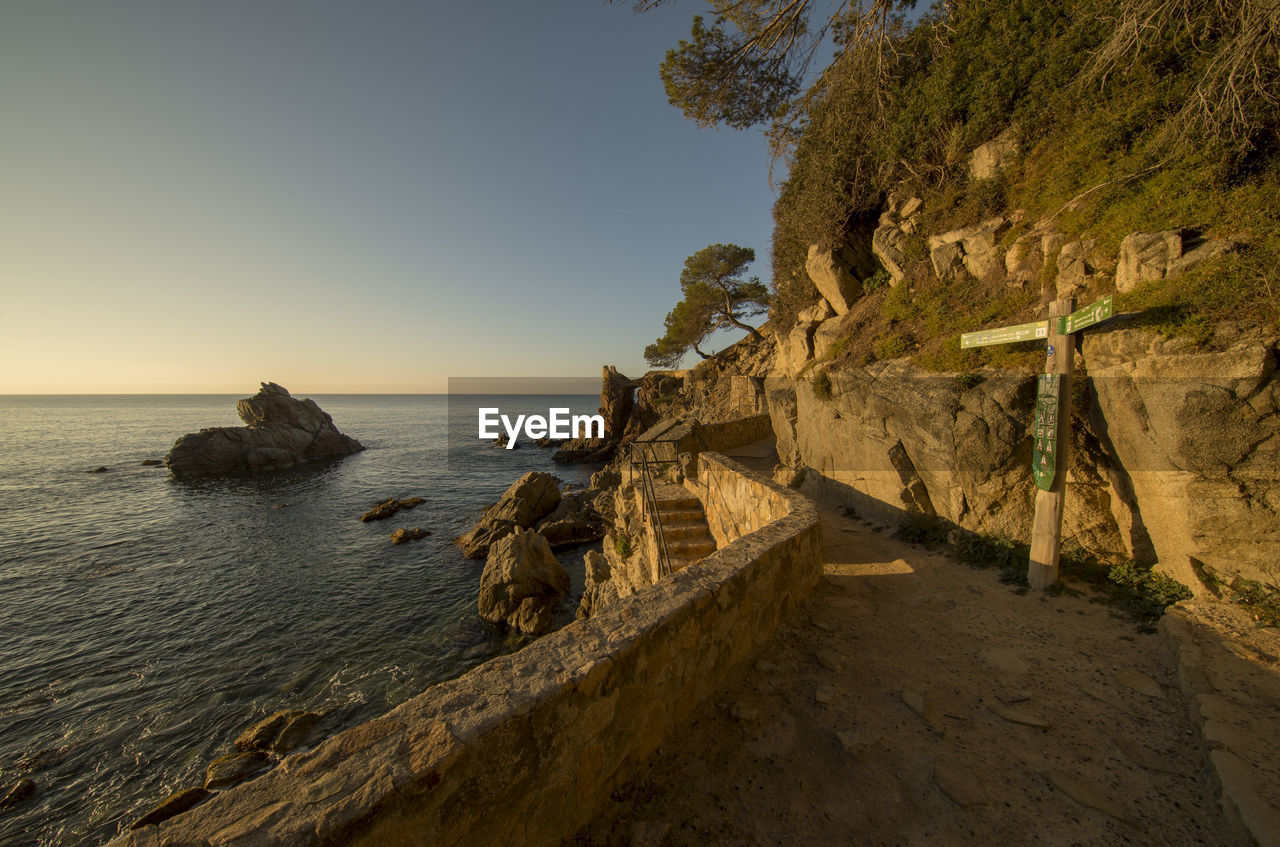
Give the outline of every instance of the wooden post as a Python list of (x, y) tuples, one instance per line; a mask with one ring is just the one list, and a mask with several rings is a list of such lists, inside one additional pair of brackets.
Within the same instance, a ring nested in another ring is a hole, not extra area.
[(1059, 374), (1057, 413), (1056, 467), (1052, 483), (1048, 491), (1037, 488), (1028, 574), (1030, 588), (1042, 590), (1058, 582), (1061, 530), (1070, 438), (1071, 375), (1074, 355), (1074, 335), (1059, 334), (1059, 319), (1070, 315), (1074, 307), (1074, 298), (1053, 300), (1049, 308), (1049, 325), (1045, 374)]

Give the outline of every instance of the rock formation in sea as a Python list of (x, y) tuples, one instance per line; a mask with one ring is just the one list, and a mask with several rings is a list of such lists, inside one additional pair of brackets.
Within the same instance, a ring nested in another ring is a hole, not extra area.
[(569, 591), (570, 579), (564, 568), (556, 559), (547, 540), (535, 531), (527, 531), (517, 527), (492, 545), (482, 576), (478, 600), (479, 615), (492, 622), (503, 623), (524, 634), (538, 635), (550, 626), (555, 603)]
[(487, 508), (475, 526), (467, 533), (454, 539), (467, 558), (477, 559), (487, 557), (491, 545), (517, 528), (529, 528), (553, 511), (560, 504), (561, 496), (557, 478), (544, 472), (530, 471), (511, 485), (496, 504)]
[(175, 477), (280, 469), (303, 462), (348, 455), (365, 449), (358, 441), (339, 432), (332, 420), (312, 399), (293, 399), (285, 388), (270, 382), (264, 384), (257, 395), (237, 401), (237, 412), (247, 426), (209, 428), (179, 438), (164, 461)]

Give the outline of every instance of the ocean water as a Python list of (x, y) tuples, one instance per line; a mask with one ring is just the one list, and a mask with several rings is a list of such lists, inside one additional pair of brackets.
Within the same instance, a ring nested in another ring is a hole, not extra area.
[[(257, 719), (282, 707), (322, 711), (328, 732), (366, 720), (516, 644), (476, 615), (475, 599), (483, 563), (463, 559), (451, 542), (525, 470), (549, 470), (568, 483), (583, 484), (594, 467), (554, 465), (549, 449), (495, 450), (476, 441), (474, 412), (449, 418), (447, 396), (316, 395), (313, 399), (368, 450), (343, 459), (251, 477), (182, 482), (141, 461), (162, 458), (177, 437), (205, 426), (238, 425), (233, 396), (156, 396), (0, 397), (0, 786), (27, 775), (37, 783), (37, 796), (0, 814), (0, 845), (104, 843), (172, 791), (201, 784), (206, 763), (231, 749), (234, 736)], [(575, 413), (594, 414), (598, 397), (522, 397), (484, 403), (520, 413), (568, 405)], [(358, 517), (378, 500), (421, 495), (426, 503), (386, 521), (362, 524)], [(582, 548), (561, 553), (575, 585), (560, 619), (569, 620), (582, 586)], [(394, 547), (388, 535), (401, 526), (431, 530), (431, 538)]]

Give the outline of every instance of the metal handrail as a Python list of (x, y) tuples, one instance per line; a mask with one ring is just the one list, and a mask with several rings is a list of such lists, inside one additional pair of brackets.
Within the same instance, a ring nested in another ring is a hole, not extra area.
[(651, 442), (633, 442), (629, 445), (632, 470), (635, 465), (636, 445), (640, 444), (641, 487), (657, 534), (659, 560), (658, 565), (659, 577), (671, 575), (670, 558), (660, 514), (657, 507), (656, 490), (653, 485), (652, 474), (649, 464), (648, 452), (644, 447), (649, 446)]

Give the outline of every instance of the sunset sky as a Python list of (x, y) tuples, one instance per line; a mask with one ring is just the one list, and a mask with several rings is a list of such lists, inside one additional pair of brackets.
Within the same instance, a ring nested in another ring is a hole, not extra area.
[(598, 0), (523, 2), (79, 2), (7, 0), (0, 8), (0, 356), (0, 393), (251, 393), (265, 379), (299, 392), (444, 392), (449, 376), (595, 376), (606, 362), (633, 376), (646, 371), (641, 355), (679, 295), (678, 277), (685, 257), (712, 242), (735, 242), (757, 249), (756, 273), (768, 279), (771, 191), (765, 143), (758, 132), (699, 130), (667, 103), (657, 69), (665, 51), (686, 35), (699, 3), (678, 3), (644, 15)]

